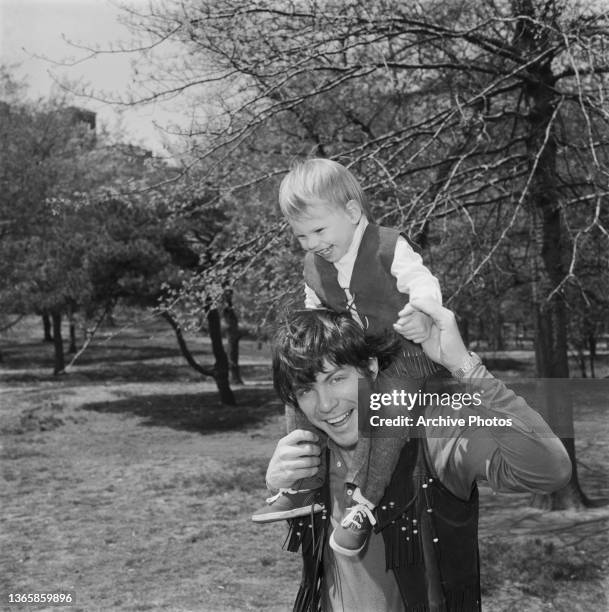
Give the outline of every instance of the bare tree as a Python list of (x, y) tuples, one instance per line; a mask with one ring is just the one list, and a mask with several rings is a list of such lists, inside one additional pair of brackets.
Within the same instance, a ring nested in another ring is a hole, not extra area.
[[(606, 102), (609, 67), (609, 22), (605, 13), (589, 3), (565, 0), (496, 0), (449, 3), (432, 0), (398, 5), (387, 0), (313, 1), (166, 0), (128, 14), (133, 27), (149, 50), (169, 42), (184, 48), (177, 61), (164, 61), (147, 75), (148, 101), (184, 94), (206, 102), (204, 117), (195, 117), (188, 131), (192, 152), (220, 191), (242, 194), (243, 199), (284, 170), (290, 157), (313, 152), (346, 161), (364, 180), (376, 218), (400, 226), (427, 248), (433, 268), (440, 270), (449, 302), (459, 305), (462, 295), (482, 301), (486, 293), (474, 284), (497, 265), (497, 273), (504, 274), (498, 262), (522, 262), (512, 273), (519, 283), (530, 286), (538, 377), (567, 378), (569, 373), (567, 346), (568, 292), (584, 291), (579, 280), (583, 252), (591, 239), (609, 243), (607, 224), (609, 119)], [(547, 419), (560, 433), (573, 461), (572, 407), (562, 397), (545, 409)], [(575, 472), (568, 488), (536, 503), (556, 508), (587, 504)]]

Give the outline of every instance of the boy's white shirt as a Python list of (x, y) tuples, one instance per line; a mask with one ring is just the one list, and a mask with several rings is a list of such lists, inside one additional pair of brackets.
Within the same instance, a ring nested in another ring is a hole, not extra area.
[[(396, 245), (390, 272), (396, 279), (396, 285), (399, 292), (409, 296), (409, 299), (418, 298), (430, 298), (442, 304), (442, 299), (439, 282), (423, 264), (421, 256), (414, 251), (403, 237), (399, 236)], [(339, 261), (332, 263), (337, 270), (338, 282), (345, 293), (349, 307), (353, 304), (353, 298), (349, 290), (350, 283), (357, 254), (365, 230), (368, 224), (368, 220), (362, 217), (354, 233), (352, 241), (346, 254)], [(321, 301), (314, 291), (305, 282), (305, 308), (314, 309), (322, 306)], [(361, 323), (354, 308), (352, 310), (354, 317)]]

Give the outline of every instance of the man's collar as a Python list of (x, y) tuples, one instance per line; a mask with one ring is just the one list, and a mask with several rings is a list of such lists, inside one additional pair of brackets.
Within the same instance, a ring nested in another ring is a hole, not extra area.
[(356, 448), (355, 446), (347, 448), (343, 447), (336, 442), (330, 437), (328, 435), (327, 441), (328, 447), (330, 451), (344, 458), (346, 457), (350, 458), (354, 456)]

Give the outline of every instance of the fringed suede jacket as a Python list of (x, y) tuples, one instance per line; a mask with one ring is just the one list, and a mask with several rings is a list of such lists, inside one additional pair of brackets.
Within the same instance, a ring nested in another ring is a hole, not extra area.
[[(382, 534), (385, 546), (386, 569), (394, 573), (406, 612), (467, 612), (480, 610), (480, 582), (478, 548), (478, 491), (474, 484), (469, 500), (465, 501), (452, 494), (433, 474), (425, 439), (414, 438), (406, 444), (386, 493), (376, 510), (377, 520), (376, 530)], [(295, 519), (291, 523), (287, 547), (291, 552), (301, 549), (303, 558), (302, 580), (294, 606), (294, 612), (317, 612), (322, 610), (322, 594), (324, 586), (324, 550), (330, 526), (329, 515), (325, 511), (312, 517)], [(321, 494), (327, 509), (329, 500), (327, 485)]]

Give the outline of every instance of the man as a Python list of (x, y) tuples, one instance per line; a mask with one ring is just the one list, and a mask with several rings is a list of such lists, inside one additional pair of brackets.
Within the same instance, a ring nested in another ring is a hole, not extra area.
[[(324, 510), (307, 519), (294, 519), (288, 549), (303, 548), (303, 578), (294, 609), (375, 612), (480, 610), (480, 597), (477, 538), (478, 497), (475, 480), (486, 480), (497, 491), (552, 492), (568, 483), (572, 466), (563, 446), (536, 412), (488, 372), (476, 355), (466, 350), (452, 312), (431, 301), (415, 300), (410, 303), (433, 319), (431, 337), (422, 345), (427, 355), (465, 383), (472, 395), (478, 391), (483, 401), (456, 411), (450, 405), (421, 405), (412, 414), (423, 420), (405, 446), (390, 483), (372, 517), (362, 506), (362, 523), (371, 520), (376, 530), (363, 551), (354, 557), (333, 554), (327, 540), (346, 508), (353, 507), (353, 487), (344, 483), (358, 438), (358, 378), (365, 377), (372, 393), (386, 388), (382, 370), (396, 348), (390, 341), (366, 337), (360, 327), (349, 318), (326, 311), (300, 311), (291, 315), (275, 336), (273, 362), (274, 383), (282, 400), (297, 406), (319, 431), (327, 436), (328, 475), (321, 500)], [(299, 480), (315, 475), (320, 462), (320, 437), (309, 431), (295, 430), (280, 440), (268, 466), (267, 485), (276, 492), (296, 486)]]

